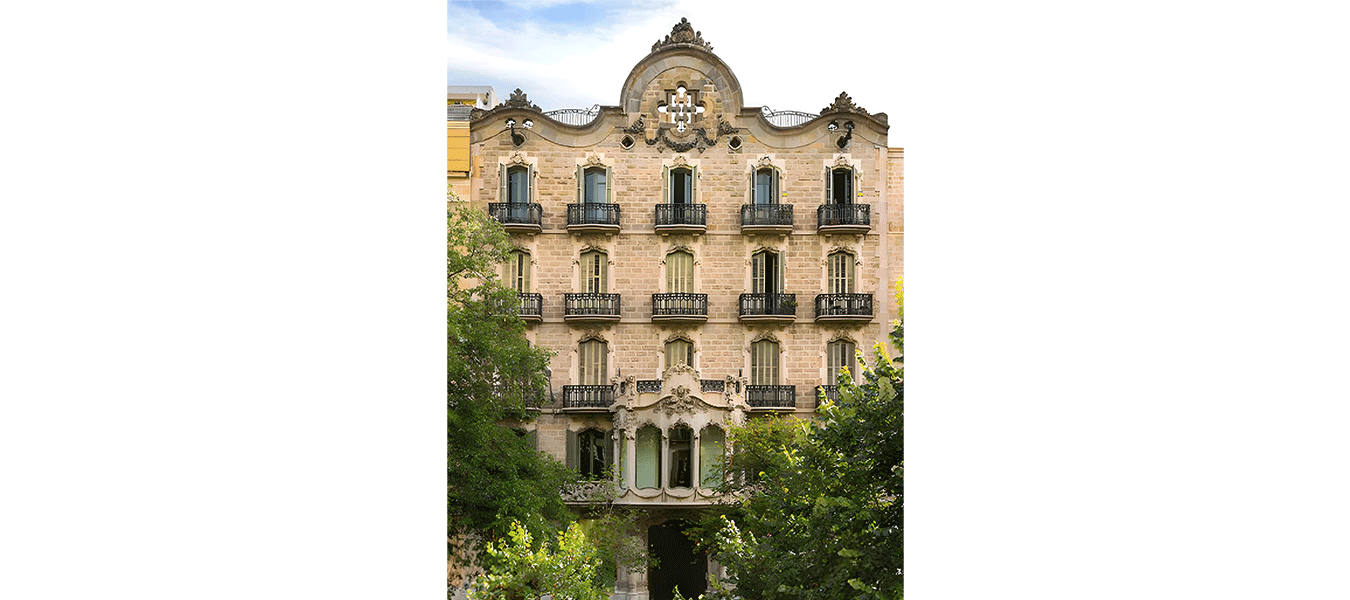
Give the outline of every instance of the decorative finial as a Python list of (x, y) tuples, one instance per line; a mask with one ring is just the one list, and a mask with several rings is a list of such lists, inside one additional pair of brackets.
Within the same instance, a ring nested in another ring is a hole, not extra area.
[(652, 53), (661, 48), (676, 44), (689, 44), (700, 47), (708, 51), (712, 51), (712, 45), (702, 39), (701, 32), (695, 31), (687, 19), (682, 17), (681, 21), (673, 27), (671, 33), (662, 40), (658, 40), (652, 47)]
[(866, 110), (855, 105), (852, 100), (846, 92), (841, 92), (834, 102), (820, 111), (820, 115), (833, 112), (849, 112), (863, 114), (870, 114)]
[(529, 108), (535, 110), (541, 110), (539, 107), (529, 102), (527, 98), (527, 94), (523, 92), (519, 87), (510, 96), (508, 100), (499, 105), (516, 108)]

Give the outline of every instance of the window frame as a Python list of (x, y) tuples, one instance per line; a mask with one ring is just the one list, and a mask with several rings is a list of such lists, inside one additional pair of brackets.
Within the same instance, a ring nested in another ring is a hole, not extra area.
[(826, 349), (827, 353), (826, 368), (827, 385), (836, 385), (839, 372), (842, 368), (847, 367), (851, 377), (855, 377), (857, 373), (856, 358), (856, 344), (849, 340), (840, 339), (828, 343)]
[(780, 355), (781, 347), (779, 343), (772, 340), (765, 339), (756, 341), (751, 344), (750, 368), (751, 376), (750, 385), (779, 385), (781, 374), (780, 368), (781, 364)]
[(608, 293), (608, 254), (602, 250), (589, 250), (581, 253), (579, 260), (580, 276), (578, 288), (581, 293)]
[(578, 343), (578, 367), (577, 378), (579, 385), (606, 385), (608, 378), (608, 343), (602, 340), (590, 339)]
[(826, 290), (830, 294), (849, 294), (856, 293), (856, 257), (850, 252), (841, 250), (827, 254)]
[[(688, 340), (682, 339), (674, 339), (664, 343), (664, 369), (668, 369), (679, 364), (685, 364), (692, 368), (694, 367), (695, 351), (694, 344)], [(671, 357), (674, 356), (687, 360), (687, 362), (672, 363)], [(681, 352), (685, 356), (680, 356)]]
[(665, 262), (666, 272), (666, 293), (694, 293), (694, 257), (691, 252), (684, 250), (675, 250), (667, 254)]
[[(825, 205), (850, 205), (855, 203), (856, 184), (857, 170), (852, 166), (832, 166), (826, 168), (825, 179)], [(847, 186), (842, 195), (843, 201), (836, 200), (834, 174), (841, 171), (846, 173), (844, 177), (844, 182)]]

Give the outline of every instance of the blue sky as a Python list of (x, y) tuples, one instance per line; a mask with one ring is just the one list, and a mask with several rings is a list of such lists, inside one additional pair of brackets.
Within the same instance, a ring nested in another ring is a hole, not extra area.
[(631, 69), (682, 17), (688, 19), (732, 69), (742, 84), (747, 105), (816, 112), (846, 90), (859, 105), (873, 112), (888, 112), (893, 129), (902, 111), (899, 78), (898, 10), (849, 11), (836, 20), (820, 19), (819, 5), (780, 3), (767, 10), (765, 4), (749, 2), (693, 2), (682, 0), (656, 0), (645, 2), (475, 1), (448, 1), (447, 85), (492, 85), (502, 100), (518, 86), (543, 110), (617, 104), (621, 85)]

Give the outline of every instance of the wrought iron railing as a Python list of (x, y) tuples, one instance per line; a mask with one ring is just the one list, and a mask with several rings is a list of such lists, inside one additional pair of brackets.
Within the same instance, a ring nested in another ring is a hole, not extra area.
[(620, 208), (619, 204), (601, 203), (574, 203), (568, 204), (567, 221), (568, 225), (582, 225), (589, 224), (620, 225)]
[(538, 293), (520, 293), (519, 296), (520, 303), (519, 308), (519, 313), (522, 317), (529, 316), (542, 317), (542, 294)]
[(636, 385), (636, 391), (639, 393), (659, 393), (662, 387), (662, 380), (637, 380)]
[(708, 294), (682, 293), (664, 293), (662, 294), (652, 294), (652, 313), (653, 317), (662, 316), (706, 316), (708, 312)]
[(614, 395), (612, 385), (563, 385), (563, 408), (570, 408), (597, 407), (606, 408), (612, 404)]
[(764, 118), (771, 124), (778, 127), (791, 127), (803, 124), (818, 117), (820, 115), (798, 111), (774, 111), (767, 107), (762, 107), (761, 112)]
[(795, 408), (795, 385), (747, 385), (745, 395), (747, 401), (751, 407), (766, 408)]
[(873, 316), (873, 294), (862, 294), (844, 293), (842, 294), (818, 294), (815, 299), (815, 308), (816, 316)]
[(819, 392), (823, 392), (825, 397), (837, 403), (839, 398), (838, 389), (838, 385), (818, 385), (816, 389), (818, 393), (816, 397), (816, 405), (819, 406), (820, 402)]
[(700, 388), (702, 392), (714, 392), (725, 393), (725, 380), (700, 379)]
[(597, 316), (619, 316), (621, 295), (606, 293), (564, 293), (564, 316), (581, 316), (586, 315)]
[(656, 226), (677, 225), (697, 225), (706, 226), (707, 207), (703, 204), (656, 204), (655, 209), (655, 218), (654, 222)]
[(740, 315), (795, 315), (797, 306), (795, 294), (767, 293), (747, 293), (739, 295)]
[(594, 120), (599, 114), (599, 105), (597, 104), (588, 109), (561, 109), (543, 112), (545, 115), (557, 121), (568, 125), (579, 126), (587, 124)]
[(542, 226), (542, 206), (537, 203), (488, 203), (488, 213), (502, 224), (524, 224)]
[(817, 216), (818, 227), (838, 225), (870, 225), (870, 204), (826, 204), (818, 207)]
[(741, 206), (741, 226), (791, 226), (793, 222), (793, 204), (749, 204)]

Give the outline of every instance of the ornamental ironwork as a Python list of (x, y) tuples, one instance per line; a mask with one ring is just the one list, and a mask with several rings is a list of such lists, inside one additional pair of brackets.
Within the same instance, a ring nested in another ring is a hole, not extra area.
[(870, 204), (828, 204), (819, 206), (817, 213), (819, 227), (842, 225), (870, 225)]
[(795, 408), (795, 385), (747, 385), (745, 394), (747, 402), (752, 408), (784, 408), (788, 409)]
[(702, 379), (700, 382), (700, 388), (702, 392), (712, 392), (725, 393), (725, 381), (721, 380)]
[(636, 389), (637, 393), (659, 393), (662, 387), (662, 380), (637, 380), (636, 385)]
[(613, 403), (613, 385), (563, 385), (564, 408), (607, 408)]

